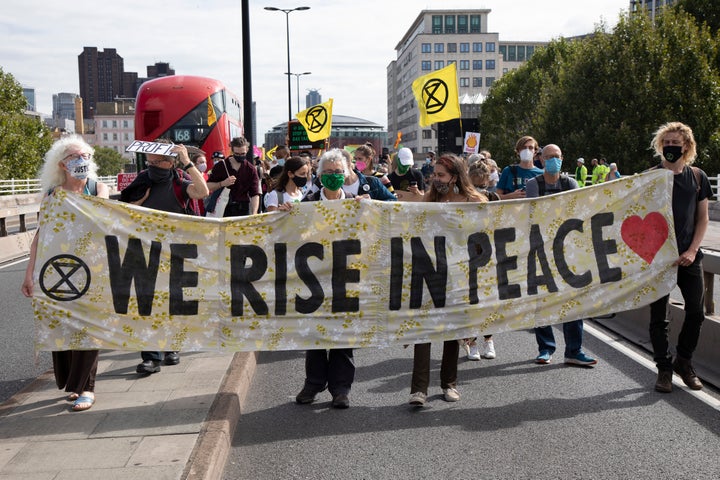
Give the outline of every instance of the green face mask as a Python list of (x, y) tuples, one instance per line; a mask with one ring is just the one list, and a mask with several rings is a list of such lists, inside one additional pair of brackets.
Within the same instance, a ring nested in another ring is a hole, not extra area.
[(402, 175), (404, 175), (409, 171), (410, 167), (410, 165), (405, 165), (399, 164), (397, 168), (399, 173)]
[(343, 186), (345, 179), (344, 174), (322, 174), (320, 178), (321, 184), (326, 188), (331, 191), (337, 191)]

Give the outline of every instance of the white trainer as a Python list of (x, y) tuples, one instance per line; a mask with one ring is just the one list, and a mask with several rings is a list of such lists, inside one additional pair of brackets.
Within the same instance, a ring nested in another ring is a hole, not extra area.
[(476, 344), (472, 345), (469, 346), (469, 350), (467, 356), (468, 360), (470, 360), (479, 361), (481, 357), (480, 350), (479, 352), (479, 347), (476, 342)]
[(410, 395), (409, 403), (410, 405), (419, 406), (423, 406), (426, 402), (426, 394), (425, 394), (421, 392), (415, 392)]
[(456, 402), (460, 400), (460, 395), (456, 388), (448, 388), (442, 390), (443, 392), (445, 401), (450, 402)]
[(487, 359), (492, 359), (496, 358), (496, 353), (494, 347), (494, 343), (492, 339), (491, 339), (484, 341), (484, 342), (482, 354), (482, 358)]
[(458, 342), (465, 352), (467, 356), (468, 355), (470, 354), (470, 347), (467, 339), (459, 339)]

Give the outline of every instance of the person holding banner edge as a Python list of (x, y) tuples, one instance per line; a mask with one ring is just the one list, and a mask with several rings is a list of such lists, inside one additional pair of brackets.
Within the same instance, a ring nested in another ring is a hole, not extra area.
[(655, 132), (651, 147), (662, 162), (655, 167), (670, 170), (673, 174), (672, 207), (675, 232), (679, 256), (675, 263), (678, 267), (677, 284), (683, 297), (685, 315), (676, 348), (676, 357), (674, 362), (669, 347), (668, 329), (669, 325), (668, 312), (669, 294), (651, 303), (649, 331), (658, 373), (655, 390), (662, 393), (671, 393), (673, 371), (678, 374), (690, 389), (699, 390), (703, 387), (692, 366), (692, 356), (696, 348), (705, 316), (704, 303), (704, 284), (701, 245), (709, 224), (708, 201), (712, 196), (712, 191), (706, 174), (701, 169), (691, 166), (696, 157), (696, 144), (691, 127), (679, 122), (670, 122), (663, 125)]
[[(476, 191), (469, 177), (463, 160), (451, 153), (444, 153), (438, 159), (431, 177), (432, 181), (424, 197), (425, 202), (486, 202), (488, 198)], [(430, 375), (431, 343), (414, 344), (413, 369), (411, 383), (411, 394), (409, 400), (410, 405), (420, 407), (426, 404)], [(458, 340), (445, 340), (443, 344), (443, 350), (440, 375), (441, 385), (444, 401), (455, 402), (460, 400), (460, 394), (457, 389), (457, 373), (458, 357), (460, 345)]]
[[(69, 135), (55, 142), (46, 154), (41, 176), (41, 187), (46, 195), (52, 195), (58, 189), (109, 199), (109, 189), (107, 185), (96, 181), (97, 166), (93, 159), (94, 149), (78, 135)], [(53, 370), (57, 386), (69, 393), (67, 400), (74, 402), (71, 408), (75, 411), (89, 410), (95, 402), (95, 383), (99, 354), (99, 350), (52, 351)], [(37, 231), (30, 248), (29, 258), (24, 281), (21, 288), (22, 293), (28, 298), (32, 297), (35, 284), (34, 273), (38, 247), (38, 233)]]

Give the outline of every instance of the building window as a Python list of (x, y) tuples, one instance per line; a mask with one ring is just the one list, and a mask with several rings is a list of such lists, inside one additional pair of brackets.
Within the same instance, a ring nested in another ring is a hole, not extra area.
[(470, 61), (468, 60), (460, 60), (459, 65), (459, 69), (462, 70), (469, 70), (470, 68)]
[(491, 87), (495, 80), (495, 77), (486, 77), (485, 80), (485, 86), (487, 87)]
[(517, 57), (518, 61), (525, 61), (526, 57), (526, 51), (525, 46), (518, 46), (517, 49)]
[(434, 70), (439, 70), (445, 67), (444, 62), (445, 61), (438, 60), (434, 62)]
[(483, 68), (483, 61), (481, 60), (473, 60), (473, 70), (482, 70)]
[(464, 87), (466, 88), (470, 86), (470, 81), (468, 77), (461, 77), (459, 80), (459, 85), (460, 87)]
[(431, 53), (432, 51), (432, 47), (430, 43), (422, 43), (421, 48), (421, 53)]
[(106, 141), (108, 140), (108, 133), (103, 133), (103, 140)]
[(125, 128), (125, 129), (129, 128), (129, 124), (127, 120), (123, 120), (123, 128)]
[(107, 120), (102, 120), (102, 127), (104, 128), (108, 128), (108, 124)]
[(483, 43), (481, 42), (473, 42), (473, 50), (471, 50), (475, 53), (482, 53), (483, 51)]
[(117, 125), (117, 120), (113, 120), (112, 123), (112, 128), (117, 128), (118, 124)]
[(470, 33), (481, 33), (481, 16), (479, 15), (471, 15), (470, 18)]
[(528, 45), (527, 47), (526, 45), (526, 59), (529, 60), (534, 52), (534, 48), (536, 47), (532, 46)]
[(448, 43), (447, 45), (447, 49), (448, 53), (457, 53), (457, 44), (455, 43)]
[(433, 15), (432, 18), (432, 33), (435, 34), (442, 34), (442, 16), (440, 15)]
[(124, 132), (124, 139), (125, 141), (129, 141), (130, 139), (130, 134), (126, 132), (125, 134)]
[(432, 134), (433, 133), (432, 129), (423, 129), (422, 132), (422, 138), (426, 140), (434, 138), (432, 136)]
[(457, 20), (457, 32), (460, 33), (468, 33), (468, 19), (467, 15), (458, 15)]
[(488, 70), (494, 70), (495, 68), (495, 60), (493, 59), (487, 59), (485, 63), (485, 69)]
[(434, 45), (434, 49), (435, 53), (444, 53), (444, 43), (435, 43)]
[(514, 45), (509, 45), (508, 47), (507, 60), (511, 62), (513, 62), (517, 61), (516, 50), (516, 46)]
[(460, 43), (460, 52), (463, 53), (469, 53), (470, 51), (470, 44), (468, 43)]
[(502, 57), (503, 57), (503, 61), (507, 61), (507, 46), (505, 45), (500, 45), (499, 48), (499, 52)]
[(481, 88), (483, 85), (483, 81), (482, 77), (473, 77), (473, 84), (472, 86), (476, 88)]
[(117, 133), (113, 133), (113, 141), (117, 141), (118, 139), (118, 135)]
[(485, 47), (485, 51), (488, 52), (495, 52), (495, 43), (493, 42), (486, 42)]
[(453, 15), (446, 15), (445, 18), (445, 33), (448, 34), (454, 34), (455, 32), (455, 16)]
[(421, 63), (421, 67), (422, 71), (430, 71), (431, 69), (431, 61), (422, 61)]

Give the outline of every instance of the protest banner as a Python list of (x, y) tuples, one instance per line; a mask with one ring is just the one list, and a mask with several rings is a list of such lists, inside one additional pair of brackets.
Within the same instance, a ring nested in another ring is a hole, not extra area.
[(300, 203), (288, 211), (245, 217), (214, 219), (173, 214), (59, 190), (43, 202), (39, 236), (34, 303), (37, 327), (37, 350), (81, 349), (219, 351), (291, 350), (344, 347), (373, 347), (462, 338), (550, 324), (637, 308), (669, 293), (675, 285), (677, 251), (671, 211), (672, 174), (662, 169), (596, 186), (540, 198), (484, 203), (411, 203), (350, 200)]

